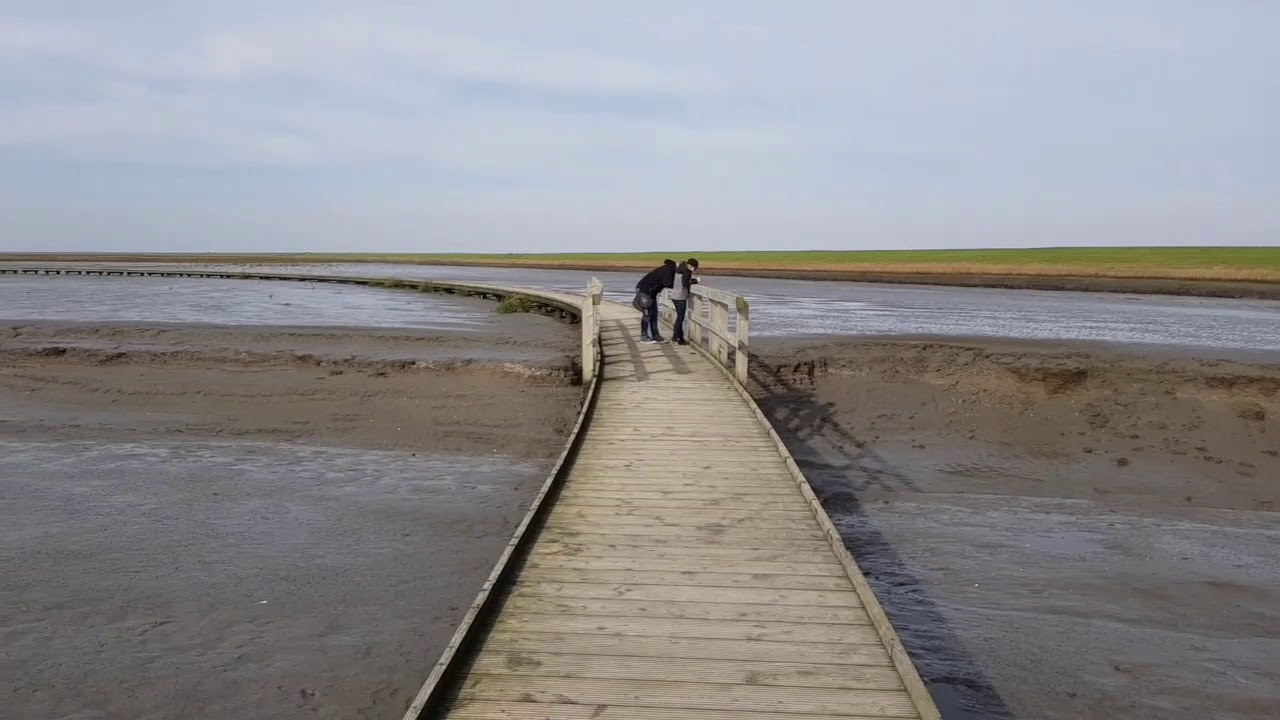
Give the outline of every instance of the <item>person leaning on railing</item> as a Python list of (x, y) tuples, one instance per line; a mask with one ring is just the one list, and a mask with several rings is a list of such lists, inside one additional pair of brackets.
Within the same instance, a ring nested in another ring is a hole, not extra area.
[(669, 293), (675, 307), (676, 315), (672, 336), (672, 342), (679, 345), (687, 345), (685, 334), (686, 315), (692, 286), (700, 281), (693, 274), (699, 267), (699, 261), (693, 257), (680, 263), (676, 269), (674, 285)]
[(674, 260), (666, 259), (663, 265), (646, 274), (636, 286), (637, 294), (632, 304), (641, 314), (641, 325), (642, 341), (646, 343), (662, 342), (658, 320), (658, 297), (663, 289), (672, 289), (675, 282), (677, 264)]

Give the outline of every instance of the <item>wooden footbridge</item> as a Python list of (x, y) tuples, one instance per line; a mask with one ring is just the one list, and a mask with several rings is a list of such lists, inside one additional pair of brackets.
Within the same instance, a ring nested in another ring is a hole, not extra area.
[(604, 301), (595, 282), (584, 296), (485, 285), (212, 271), (0, 266), (0, 273), (174, 275), (377, 284), (502, 298), (517, 294), (532, 298), (540, 309), (582, 322), (585, 402), (568, 445), (405, 718), (556, 720), (868, 720), (872, 718), (939, 719), (939, 713), (865, 579), (786, 448), (744, 388), (749, 309), (741, 298), (698, 287), (692, 314), (694, 347), (640, 344), (638, 316), (630, 307)]

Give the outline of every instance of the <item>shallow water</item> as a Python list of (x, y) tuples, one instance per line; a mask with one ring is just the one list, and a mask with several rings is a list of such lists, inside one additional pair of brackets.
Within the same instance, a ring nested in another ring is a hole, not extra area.
[(1223, 511), (1129, 514), (1097, 503), (1054, 499), (940, 495), (866, 505), (865, 514), (838, 514), (833, 518), (861, 564), (948, 720), (988, 720), (994, 718), (1262, 718), (1280, 702), (1280, 638), (1274, 633), (1280, 568), (1274, 549), (1280, 540), (1280, 525), (1270, 513)]
[(419, 687), (515, 525), (543, 469), (497, 457), (416, 454), (261, 443), (167, 442), (0, 442), (0, 563), (6, 575), (0, 590), (0, 642), (6, 667), (22, 670), (5, 676), (0, 716), (30, 718), (309, 717), (398, 717)]
[[(1249, 351), (1280, 352), (1280, 301), (1244, 300), (1171, 296), (950, 287), (727, 277), (708, 277), (708, 285), (744, 295), (752, 304), (752, 332), (754, 336), (823, 335), (828, 334), (981, 336), (1026, 339), (1080, 340)], [(499, 268), (445, 267), (376, 264), (272, 267), (279, 272), (468, 280), (580, 292), (592, 276), (601, 278), (611, 299), (628, 300), (638, 274)]]
[[(1280, 301), (883, 284), (726, 277), (709, 277), (708, 285), (744, 295), (752, 304), (752, 336), (843, 335), (947, 335), (1049, 340), (1080, 340), (1269, 353), (1280, 352)], [(198, 321), (212, 313), (227, 323), (361, 325), (423, 327), (464, 327), (485, 312), (483, 305), (468, 313), (466, 300), (358, 287), (210, 280), (115, 278), (29, 278), (0, 276), (0, 317), (78, 318), (86, 303), (78, 288), (94, 294), (95, 313), (113, 313), (112, 319), (154, 319), (157, 312), (181, 317), (183, 322)], [(270, 272), (455, 280), (509, 284), (580, 293), (592, 276), (601, 278), (610, 299), (628, 300), (638, 274), (526, 269), (365, 264), (274, 266), (259, 268)], [(49, 282), (74, 284), (77, 294), (61, 291), (49, 309), (41, 309), (49, 300), (34, 288)], [(162, 302), (173, 307), (160, 309), (138, 308), (140, 302)], [(9, 309), (11, 304), (42, 315), (31, 316)]]
[(118, 277), (0, 276), (0, 319), (90, 322), (146, 322), (244, 325), (397, 327), (448, 330), (479, 330), (494, 317), (492, 303), (430, 293), (396, 292), (371, 287), (327, 284), (209, 279)]

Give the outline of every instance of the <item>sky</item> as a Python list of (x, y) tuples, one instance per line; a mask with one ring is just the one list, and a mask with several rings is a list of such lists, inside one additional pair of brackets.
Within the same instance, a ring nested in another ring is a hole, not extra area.
[(1269, 0), (884, 0), (644, 0), (257, 0), (6, 0), (0, 7), (0, 251), (198, 251), (499, 252), (760, 249), (864, 249), (1089, 245), (1280, 245), (1280, 3)]

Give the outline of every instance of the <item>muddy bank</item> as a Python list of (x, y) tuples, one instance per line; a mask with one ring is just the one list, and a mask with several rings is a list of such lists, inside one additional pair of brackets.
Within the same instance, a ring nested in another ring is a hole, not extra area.
[(949, 718), (1266, 718), (1280, 702), (1280, 514), (1280, 363), (1227, 361), (1095, 345), (935, 339), (891, 340), (759, 342), (753, 390), (792, 448), (880, 595)]
[[(1062, 275), (967, 274), (947, 272), (945, 268), (938, 272), (893, 272), (843, 269), (839, 270), (776, 268), (716, 268), (709, 264), (702, 272), (708, 276), (720, 275), (785, 280), (831, 281), (1060, 291), (1102, 292), (1280, 300), (1280, 282), (1224, 280), (1202, 280), (1154, 277), (1097, 277)], [(12, 253), (0, 256), (0, 262), (35, 264), (48, 263), (161, 263), (277, 265), (322, 265), (337, 262), (345, 264), (393, 264), (425, 266), (482, 267), (540, 270), (634, 273), (648, 269), (644, 263), (530, 261), (468, 261), (457, 257), (435, 261), (419, 258), (398, 259), (393, 255), (354, 256), (258, 255), (120, 255)]]
[(398, 717), (422, 682), (562, 446), (579, 406), (582, 390), (572, 382), (575, 333), (546, 318), (524, 318), (545, 330), (545, 340), (391, 330), (6, 323), (0, 333), (0, 563), (7, 569), (0, 606), (0, 640), (6, 667), (5, 707), (22, 718)]

